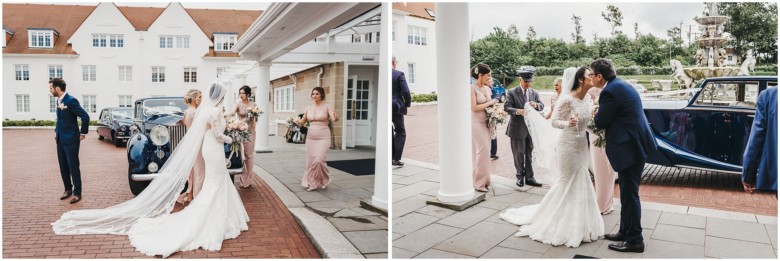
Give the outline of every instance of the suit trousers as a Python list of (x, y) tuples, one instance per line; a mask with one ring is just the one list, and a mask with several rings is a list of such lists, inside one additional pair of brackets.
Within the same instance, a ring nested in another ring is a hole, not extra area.
[(528, 178), (533, 178), (534, 174), (533, 169), (531, 165), (533, 146), (532, 141), (530, 136), (528, 136), (524, 139), (520, 139), (510, 138), (510, 143), (512, 152), (514, 159), (514, 164), (516, 171), (516, 178), (520, 181), (523, 177)]
[(394, 132), (392, 138), (392, 160), (396, 160), (400, 161), (402, 157), (404, 147), (406, 138), (406, 132), (404, 122), (404, 115), (400, 113), (394, 112), (392, 116), (392, 120), (394, 127)]
[(643, 160), (628, 167), (622, 171), (618, 172), (620, 192), (621, 210), (621, 216), (619, 232), (625, 236), (625, 241), (629, 243), (636, 244), (643, 241), (641, 222), (641, 207), (639, 195), (639, 187), (645, 163)]
[(82, 191), (81, 183), (79, 155), (80, 141), (75, 142), (77, 143), (69, 144), (64, 144), (60, 142), (57, 143), (57, 149), (59, 166), (65, 190), (73, 192), (73, 195), (80, 196)]
[(493, 157), (497, 156), (497, 137), (493, 139), (492, 138), (491, 143), (490, 156)]

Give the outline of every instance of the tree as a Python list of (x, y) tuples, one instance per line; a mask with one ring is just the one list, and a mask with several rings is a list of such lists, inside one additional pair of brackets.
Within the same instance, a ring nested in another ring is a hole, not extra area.
[(499, 27), (494, 27), (494, 31), (485, 37), (471, 43), (470, 46), (471, 53), (470, 60), (472, 66), (478, 63), (484, 63), (490, 66), (496, 78), (509, 76), (514, 74), (515, 70), (520, 66), (522, 59), (528, 59), (523, 56), (521, 45), (521, 41), (506, 31)]
[(635, 40), (635, 41), (639, 39), (640, 35), (641, 35), (638, 27), (638, 23), (636, 21), (634, 24)]
[(577, 16), (573, 13), (572, 19), (574, 23), (575, 27), (575, 31), (572, 35), (572, 40), (576, 43), (584, 43), (585, 41), (582, 35), (581, 17)]
[(664, 45), (665, 41), (651, 34), (646, 34), (648, 35), (643, 35), (637, 39), (636, 44), (636, 55), (633, 59), (638, 65), (643, 66), (660, 66), (664, 64), (664, 60), (668, 64), (668, 60), (667, 52), (661, 47)]
[(773, 63), (777, 62), (777, 30), (778, 26), (777, 15), (777, 3), (755, 2), (718, 2), (719, 14), (731, 17), (730, 21), (725, 24), (725, 29), (731, 36), (726, 46), (733, 48), (737, 57), (743, 57), (745, 53), (748, 49), (753, 49), (759, 62), (763, 61)]
[(614, 6), (615, 5), (608, 4), (607, 9), (608, 13), (601, 12), (602, 16), (610, 25), (611, 31), (613, 35), (622, 34), (622, 33), (619, 29), (620, 26), (622, 26), (622, 18), (623, 20), (622, 14), (618, 7)]
[(536, 38), (537, 34), (533, 26), (529, 26), (527, 33), (526, 40), (528, 44), (528, 50), (533, 50), (534, 48), (534, 42)]
[(519, 39), (519, 31), (516, 25), (515, 24), (512, 24), (508, 27), (507, 31), (508, 33), (511, 37)]
[[(668, 52), (671, 50), (671, 56), (674, 57), (678, 55), (684, 55), (683, 41), (681, 33), (681, 28), (676, 26), (667, 30), (667, 36), (670, 41), (665, 51)], [(688, 54), (693, 56), (693, 53)]]

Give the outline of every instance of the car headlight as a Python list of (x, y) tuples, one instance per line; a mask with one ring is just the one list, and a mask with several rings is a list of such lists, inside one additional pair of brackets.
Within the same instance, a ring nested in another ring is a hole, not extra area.
[(120, 129), (122, 131), (127, 131), (128, 127), (126, 126), (121, 126)]
[(160, 146), (164, 145), (168, 143), (170, 139), (170, 136), (167, 127), (159, 125), (151, 129), (150, 135), (150, 139), (151, 138), (154, 145)]
[(148, 170), (151, 172), (157, 172), (159, 169), (158, 165), (155, 163), (153, 162), (148, 165)]

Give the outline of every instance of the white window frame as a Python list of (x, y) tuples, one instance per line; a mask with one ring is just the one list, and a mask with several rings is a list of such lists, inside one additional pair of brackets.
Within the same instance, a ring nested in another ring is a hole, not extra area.
[(124, 48), (124, 35), (120, 34), (92, 34), (92, 47), (99, 48)]
[(96, 102), (96, 95), (83, 95), (82, 98), (83, 106), (84, 110), (88, 113), (96, 113), (96, 107), (97, 109)]
[(287, 86), (276, 88), (274, 90), (274, 112), (295, 112), (295, 85), (287, 85)]
[(427, 28), (410, 25), (408, 25), (408, 29), (407, 34), (408, 32), (407, 43), (410, 45), (427, 46)]
[(165, 67), (163, 66), (156, 66), (152, 67), (152, 79), (151, 77), (152, 82), (165, 82)]
[(82, 65), (82, 81), (85, 82), (95, 82), (96, 80), (96, 65)]
[(49, 101), (50, 109), (50, 113), (55, 113), (57, 108), (58, 97), (52, 96), (54, 95), (49, 95)]
[(27, 64), (16, 64), (14, 65), (15, 69), (15, 80), (18, 81), (29, 81), (30, 77), (29, 65)]
[(229, 67), (218, 67), (216, 68), (217, 70), (217, 77), (219, 77), (219, 75), (223, 73), (228, 70), (229, 70)]
[(408, 68), (406, 76), (407, 82), (411, 84), (415, 83), (415, 77), (416, 71), (415, 73), (416, 67), (416, 63), (407, 63), (408, 66), (406, 67)]
[(190, 36), (178, 35), (160, 35), (159, 38), (160, 43), (159, 47), (163, 49), (188, 49), (190, 45), (189, 46), (190, 40)]
[(16, 101), (16, 112), (21, 113), (29, 113), (30, 111), (30, 95), (28, 94), (17, 94), (15, 95)]
[(63, 65), (50, 65), (48, 66), (49, 74), (49, 80), (51, 80), (54, 78), (63, 78)]
[(185, 83), (196, 83), (197, 81), (197, 67), (184, 67), (184, 70), (183, 77)]
[(237, 41), (237, 35), (235, 34), (215, 34), (214, 37), (215, 38), (214, 43), (215, 41), (214, 50), (216, 51), (223, 52), (227, 52), (232, 51)]
[(118, 96), (119, 100), (118, 107), (131, 108), (132, 108), (134, 104), (133, 105), (132, 95), (120, 95)]
[(53, 48), (54, 40), (54, 34), (53, 30), (28, 30), (28, 46), (31, 48)]
[(362, 34), (357, 33), (352, 35), (352, 43), (361, 43), (362, 41)]
[(125, 65), (119, 65), (118, 68), (118, 81), (121, 82), (128, 82), (132, 81), (133, 72), (132, 70), (133, 66)]

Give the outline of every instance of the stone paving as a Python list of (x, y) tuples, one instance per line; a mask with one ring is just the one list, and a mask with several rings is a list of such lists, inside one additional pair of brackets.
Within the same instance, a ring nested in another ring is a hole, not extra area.
[[(331, 236), (320, 239), (316, 235), (312, 235), (314, 243), (327, 258), (387, 258), (388, 248), (388, 214), (377, 213), (361, 207), (361, 200), (370, 201), (373, 195), (374, 175), (357, 176), (329, 167), (331, 184), (324, 190), (307, 191), (301, 184), (306, 162), (305, 144), (292, 144), (284, 142), (281, 137), (270, 137), (270, 145), (274, 153), (257, 154), (260, 176), (268, 182), (277, 184), (272, 186), (296, 217), (300, 213), (314, 213), (318, 229), (332, 231)], [(327, 160), (341, 160), (375, 158), (374, 147), (343, 150), (330, 150), (327, 155)], [(305, 223), (303, 228), (310, 230)], [(316, 234), (322, 231), (309, 231)]]
[[(778, 194), (761, 192), (753, 194), (748, 194), (743, 191), (739, 175), (688, 169), (681, 169), (648, 164), (645, 169), (645, 173), (642, 180), (640, 195), (644, 200), (670, 204), (766, 215), (777, 215)], [(407, 139), (403, 157), (437, 165), (439, 160), (437, 106), (433, 105), (415, 106), (409, 108), (405, 123), (407, 130)], [(504, 134), (507, 124), (498, 126), (498, 154), (500, 158), (491, 162), (491, 170), (492, 174), (514, 179), (515, 171), (508, 137)], [(550, 93), (542, 93), (539, 97), (544, 102), (549, 102)]]
[[(404, 167), (393, 169), (392, 258), (570, 258), (579, 255), (601, 258), (777, 258), (777, 217), (709, 209), (692, 206), (681, 206), (642, 201), (642, 224), (646, 247), (645, 253), (619, 253), (606, 248), (611, 241), (601, 240), (583, 244), (576, 248), (561, 246), (555, 247), (534, 241), (526, 237), (520, 238), (513, 236), (518, 226), (503, 221), (497, 216), (506, 209), (539, 203), (548, 189), (528, 187), (518, 188), (513, 185), (513, 179), (492, 175), (493, 188), (486, 194), (486, 200), (472, 207), (460, 212), (426, 204), (427, 200), (434, 199), (438, 191), (439, 179), (438, 166), (409, 160)], [(619, 211), (604, 216), (606, 232), (615, 233), (619, 227)], [(614, 206), (619, 209), (619, 202)]]
[[(52, 129), (18, 130), (3, 129), (3, 223), (2, 228), (3, 258), (139, 258), (146, 257), (132, 247), (126, 236), (116, 235), (85, 235), (67, 236), (55, 235), (50, 225), (68, 210), (102, 208), (120, 203), (132, 198), (127, 182), (127, 158), (125, 148), (117, 148), (107, 141), (99, 141), (93, 130), (82, 143), (80, 152), (83, 188), (83, 199), (78, 203), (72, 205), (66, 200), (59, 200), (63, 187), (58, 168), (56, 150)], [(267, 183), (258, 177), (253, 177), (253, 188), (238, 190), (250, 218), (249, 230), (242, 232), (238, 238), (224, 241), (220, 251), (210, 251), (198, 250), (174, 253), (170, 258), (210, 258), (214, 257), (237, 258), (318, 258), (319, 254), (304, 230)], [(178, 211), (182, 207), (178, 205), (174, 211)]]

